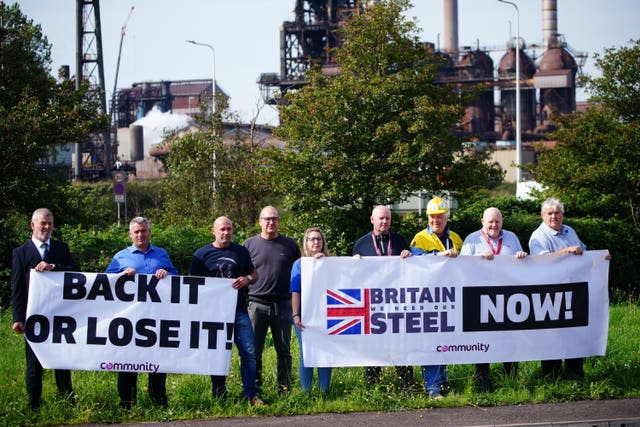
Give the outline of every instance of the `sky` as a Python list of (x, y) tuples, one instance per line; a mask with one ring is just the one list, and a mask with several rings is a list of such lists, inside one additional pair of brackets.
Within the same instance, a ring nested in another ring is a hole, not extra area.
[[(263, 106), (257, 81), (261, 73), (280, 71), (279, 32), (282, 22), (294, 20), (295, 0), (107, 0), (100, 3), (105, 80), (108, 101), (113, 91), (122, 28), (133, 6), (122, 42), (122, 49), (117, 88), (126, 88), (137, 82), (166, 80), (207, 79), (212, 78), (214, 57), (216, 83), (230, 98), (230, 108), (246, 121), (258, 115), (257, 122), (274, 126), (278, 124), (277, 111), (272, 106)], [(582, 72), (597, 76), (593, 58), (594, 53), (602, 54), (605, 48), (629, 45), (629, 39), (640, 39), (640, 0), (557, 0), (558, 32), (563, 35), (571, 48), (589, 54)], [(516, 8), (494, 0), (458, 0), (459, 46), (504, 48), (508, 40), (516, 35)], [(75, 24), (76, 0), (18, 0), (19, 8), (36, 24), (40, 24), (52, 48), (52, 71), (55, 76), (60, 65), (71, 65), (71, 75), (75, 74)], [(416, 18), (422, 40), (442, 46), (444, 22), (443, 0), (412, 0), (413, 6), (406, 15)], [(519, 34), (527, 45), (542, 44), (542, 0), (512, 0), (519, 6)], [(190, 45), (184, 40), (193, 40), (213, 46), (215, 54), (207, 47)], [(496, 66), (505, 51), (491, 52)], [(586, 100), (586, 94), (579, 89), (576, 100)], [(10, 4), (13, 0), (2, 0)]]

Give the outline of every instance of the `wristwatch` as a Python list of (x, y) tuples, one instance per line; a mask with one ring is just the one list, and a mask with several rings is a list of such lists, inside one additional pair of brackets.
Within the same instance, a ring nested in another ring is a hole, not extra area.
[(248, 279), (248, 284), (251, 284), (253, 281), (253, 276), (250, 274), (245, 277)]

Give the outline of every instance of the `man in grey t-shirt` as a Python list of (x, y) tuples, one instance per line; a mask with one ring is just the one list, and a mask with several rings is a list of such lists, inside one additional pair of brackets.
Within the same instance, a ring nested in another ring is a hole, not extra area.
[(289, 289), (291, 269), (294, 261), (301, 257), (299, 248), (295, 240), (279, 234), (279, 212), (272, 206), (266, 206), (261, 211), (259, 220), (261, 227), (261, 233), (246, 240), (243, 244), (249, 251), (253, 263), (259, 275), (258, 281), (249, 288), (249, 298), (248, 309), (255, 335), (255, 350), (257, 369), (257, 385), (260, 393), (262, 382), (262, 354), (267, 333), (270, 327), (277, 356), (277, 377), (280, 394), (286, 394), (290, 391), (292, 361), (290, 349), (292, 313)]

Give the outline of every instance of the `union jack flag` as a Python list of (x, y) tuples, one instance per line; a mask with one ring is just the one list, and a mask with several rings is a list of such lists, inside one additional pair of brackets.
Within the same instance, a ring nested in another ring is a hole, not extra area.
[(337, 290), (327, 290), (327, 328), (329, 335), (370, 334), (370, 298), (369, 289), (339, 289)]

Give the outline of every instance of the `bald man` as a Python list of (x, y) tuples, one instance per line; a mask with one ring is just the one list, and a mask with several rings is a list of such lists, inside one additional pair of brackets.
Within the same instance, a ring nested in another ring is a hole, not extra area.
[[(409, 246), (403, 236), (391, 230), (391, 211), (387, 206), (379, 205), (373, 208), (370, 218), (372, 226), (372, 230), (361, 237), (355, 244), (352, 251), (352, 255), (356, 257), (369, 256), (398, 256), (403, 259), (412, 255)], [(396, 366), (396, 372), (406, 389), (413, 387), (414, 382), (412, 366)], [(381, 368), (376, 366), (367, 366), (364, 372), (365, 380), (370, 386), (378, 382), (381, 374)]]
[[(485, 210), (481, 221), (482, 225), (481, 229), (468, 235), (464, 241), (460, 254), (462, 256), (479, 256), (488, 260), (493, 260), (495, 256), (502, 255), (514, 256), (518, 259), (522, 259), (526, 257), (527, 253), (523, 251), (517, 235), (510, 231), (503, 229), (503, 218), (500, 210), (494, 207), (490, 207)], [(489, 376), (490, 365), (486, 363), (481, 364), (476, 364), (476, 370), (475, 377), (480, 390), (488, 392), (493, 388)], [(514, 376), (517, 371), (517, 362), (505, 362), (503, 366), (506, 374)]]
[[(220, 216), (214, 222), (212, 228), (214, 241), (196, 250), (192, 257), (190, 274), (198, 276), (226, 278), (233, 278), (232, 287), (238, 290), (234, 330), (234, 340), (240, 359), (240, 369), (243, 386), (243, 394), (252, 406), (263, 405), (262, 401), (258, 396), (256, 385), (256, 372), (255, 341), (252, 325), (247, 310), (248, 287), (257, 280), (258, 276), (247, 248), (233, 242), (233, 225), (231, 220), (224, 216)], [(224, 398), (227, 392), (225, 376), (211, 376), (213, 397)]]
[(262, 378), (262, 354), (268, 330), (270, 329), (277, 357), (277, 377), (279, 392), (282, 396), (290, 391), (292, 366), (292, 359), (290, 349), (292, 321), (291, 296), (289, 291), (291, 270), (294, 262), (302, 255), (295, 240), (279, 233), (280, 215), (276, 208), (272, 206), (267, 206), (262, 209), (259, 218), (261, 233), (246, 240), (243, 245), (249, 250), (252, 260), (260, 276), (254, 286), (250, 287), (248, 310), (254, 330), (256, 342), (256, 355), (258, 391), (261, 392)]

